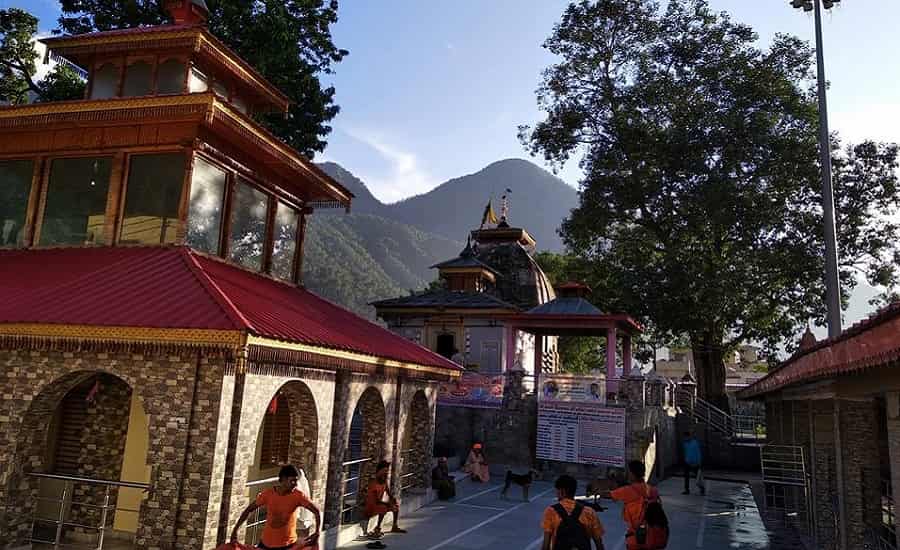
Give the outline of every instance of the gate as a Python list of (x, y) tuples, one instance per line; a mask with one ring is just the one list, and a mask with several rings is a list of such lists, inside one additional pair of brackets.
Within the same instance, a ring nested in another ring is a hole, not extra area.
[(765, 512), (768, 517), (808, 537), (812, 532), (809, 479), (805, 454), (803, 446), (781, 445), (770, 445), (761, 446), (761, 460), (762, 476), (765, 488)]

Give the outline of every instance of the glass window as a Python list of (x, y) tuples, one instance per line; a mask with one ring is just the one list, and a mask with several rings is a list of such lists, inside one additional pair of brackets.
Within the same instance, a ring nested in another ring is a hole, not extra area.
[(188, 84), (189, 93), (200, 93), (208, 91), (208, 83), (207, 76), (194, 67), (192, 67), (189, 75)]
[(184, 177), (184, 153), (171, 153), (131, 156), (130, 162), (120, 240), (124, 244), (167, 244), (175, 242), (178, 225), (178, 212)]
[(158, 66), (157, 81), (157, 94), (174, 94), (183, 93), (185, 84), (185, 76), (186, 66), (180, 59), (169, 59)]
[(228, 90), (224, 83), (218, 80), (214, 80), (212, 85), (213, 91), (216, 95), (222, 99), (227, 100), (229, 95)]
[(24, 228), (29, 195), (32, 183), (33, 165), (32, 160), (0, 161), (0, 246), (23, 245)]
[(187, 223), (186, 244), (198, 250), (213, 254), (218, 253), (227, 175), (224, 171), (198, 157), (195, 160), (192, 172), (190, 203)]
[(103, 99), (116, 97), (119, 80), (119, 67), (112, 63), (106, 63), (99, 68), (92, 76), (91, 99)]
[(56, 159), (52, 162), (46, 201), (40, 233), (40, 245), (67, 245), (104, 244), (104, 227), (111, 163), (110, 158), (71, 158), (67, 159)]
[(122, 93), (123, 97), (142, 96), (152, 94), (152, 68), (149, 62), (142, 61), (138, 61), (128, 66), (126, 70)]
[(262, 266), (263, 251), (265, 240), (265, 234), (268, 200), (267, 195), (240, 179), (235, 188), (234, 199), (232, 203), (230, 241), (230, 259), (250, 269), (260, 270)]
[(284, 203), (278, 202), (276, 210), (273, 244), (271, 274), (283, 280), (291, 281), (292, 277), (294, 256), (296, 248), (297, 227), (299, 216), (297, 211)]

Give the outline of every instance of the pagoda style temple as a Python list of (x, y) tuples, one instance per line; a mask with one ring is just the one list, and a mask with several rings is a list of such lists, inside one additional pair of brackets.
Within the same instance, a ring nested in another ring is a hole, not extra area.
[(459, 377), (459, 365), (304, 290), (301, 279), (305, 222), (319, 208), (349, 208), (353, 195), (254, 120), (256, 113), (286, 112), (290, 100), (207, 30), (203, 0), (168, 0), (173, 24), (43, 39), (54, 57), (80, 66), (89, 74), (85, 99), (0, 107), (0, 446), (0, 536), (6, 544), (87, 542), (98, 548), (111, 541), (144, 549), (210, 549), (222, 543), (244, 505), (288, 461), (304, 470), (329, 532), (323, 546), (332, 547), (342, 524), (355, 524), (367, 481), (377, 460), (392, 460), (393, 485), (411, 502), (428, 487), (438, 383)]

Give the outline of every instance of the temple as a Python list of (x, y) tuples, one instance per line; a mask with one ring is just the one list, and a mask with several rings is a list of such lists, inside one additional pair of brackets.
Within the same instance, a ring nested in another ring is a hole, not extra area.
[[(378, 459), (393, 461), (392, 482), (411, 506), (427, 487), (438, 385), (461, 375), (457, 364), (310, 293), (301, 285), (305, 221), (319, 208), (350, 208), (352, 194), (254, 120), (259, 113), (286, 113), (290, 100), (207, 30), (203, 0), (167, 0), (173, 24), (43, 39), (53, 56), (83, 68), (88, 76), (86, 96), (80, 100), (0, 107), (0, 391), (0, 536), (8, 546), (38, 543), (169, 549), (209, 549), (221, 544), (247, 501), (288, 461), (302, 468), (309, 478), (312, 499), (324, 512), (327, 548), (339, 542), (344, 525), (355, 526), (366, 484)], [(259, 525), (254, 521), (245, 538), (254, 543)]]

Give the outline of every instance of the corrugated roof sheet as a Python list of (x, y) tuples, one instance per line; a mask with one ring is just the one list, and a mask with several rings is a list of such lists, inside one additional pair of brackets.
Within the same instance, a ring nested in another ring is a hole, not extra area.
[(371, 304), (377, 308), (382, 307), (413, 307), (430, 308), (437, 307), (471, 309), (490, 309), (501, 308), (513, 311), (518, 310), (515, 306), (487, 293), (475, 292), (440, 290), (436, 290), (419, 294), (376, 301)]
[(241, 330), (267, 338), (353, 352), (410, 363), (459, 370), (459, 366), (440, 356), (307, 291), (197, 253), (186, 247), (106, 247), (17, 250), (0, 250), (0, 324), (22, 323), (136, 327)]
[(757, 397), (788, 386), (851, 373), (900, 361), (900, 302), (889, 305), (867, 319), (855, 324), (833, 339), (826, 339), (799, 351), (786, 361), (779, 365), (763, 378), (739, 393), (740, 398)]

